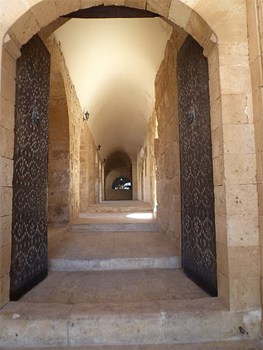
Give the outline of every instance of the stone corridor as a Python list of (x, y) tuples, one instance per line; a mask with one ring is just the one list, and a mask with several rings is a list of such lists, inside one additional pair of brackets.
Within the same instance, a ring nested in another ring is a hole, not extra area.
[[(71, 225), (69, 229), (51, 227), (49, 233), (49, 273), (47, 278), (22, 297), (19, 301), (10, 303), (0, 311), (2, 346), (31, 347), (42, 346), (68, 347), (85, 346), (80, 349), (93, 349), (92, 345), (98, 345), (94, 349), (113, 349), (108, 345), (113, 344), (115, 349), (175, 349), (206, 349), (243, 349), (260, 349), (261, 343), (248, 341), (240, 342), (220, 342), (203, 345), (197, 343), (200, 338), (198, 328), (202, 327), (204, 340), (212, 334), (217, 340), (234, 339), (235, 330), (228, 332), (236, 322), (242, 322), (238, 315), (227, 317), (227, 311), (217, 298), (212, 298), (185, 276), (181, 269), (181, 258), (175, 255), (175, 243), (157, 231), (158, 224), (153, 217), (153, 212), (149, 204), (137, 201), (103, 202), (89, 207), (87, 212), (79, 214), (81, 218)], [(163, 345), (172, 342), (179, 343), (194, 342), (194, 345)], [(223, 323), (219, 330), (217, 324), (210, 323), (210, 318)], [(128, 232), (125, 224), (132, 225), (132, 230)], [(171, 325), (177, 329), (175, 338)], [(144, 231), (139, 231), (142, 227), (144, 223)], [(130, 344), (146, 344), (138, 346)]]
[(249, 350), (262, 348), (263, 256), (263, 6), (262, 0), (31, 0), (0, 0), (0, 342), (0, 349), (54, 348), (122, 350), (197, 350)]

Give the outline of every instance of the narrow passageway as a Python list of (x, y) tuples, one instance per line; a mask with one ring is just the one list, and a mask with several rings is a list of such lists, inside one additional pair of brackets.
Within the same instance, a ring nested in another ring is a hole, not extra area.
[(175, 256), (175, 243), (158, 232), (158, 226), (156, 221), (153, 217), (153, 211), (148, 203), (137, 201), (127, 201), (123, 202), (103, 202), (89, 207), (86, 213), (79, 214), (83, 218), (70, 225), (70, 232), (62, 228), (50, 229), (49, 260), (50, 272), (48, 278), (23, 297), (20, 301), (27, 302), (73, 304), (82, 303), (114, 303), (137, 302), (151, 302), (206, 298), (207, 294), (186, 277), (180, 269), (181, 261), (180, 257)]
[(110, 349), (133, 350), (262, 349), (262, 342), (256, 340), (262, 335), (262, 207), (261, 203), (262, 183), (262, 82), (260, 69), (262, 61), (261, 0), (224, 0), (217, 2), (202, 0), (129, 0), (125, 1), (59, 0), (4, 0), (1, 15), (1, 97), (0, 116), (1, 170), (0, 193), (2, 199), (0, 222), (0, 348)]

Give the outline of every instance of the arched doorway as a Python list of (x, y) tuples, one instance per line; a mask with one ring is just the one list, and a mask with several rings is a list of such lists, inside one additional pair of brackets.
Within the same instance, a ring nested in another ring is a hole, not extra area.
[[(132, 174), (132, 166), (131, 161), (125, 153), (121, 152), (114, 152), (106, 161), (104, 178), (105, 176), (105, 200), (123, 200), (132, 199), (132, 195), (131, 186), (125, 186), (128, 188), (121, 188), (113, 186), (115, 181), (118, 179), (126, 178), (129, 181), (125, 183), (133, 183)], [(85, 16), (90, 16), (90, 11), (85, 12)], [(100, 9), (96, 9), (96, 14), (100, 13)], [(75, 16), (72, 14), (68, 16)], [(74, 148), (77, 149), (76, 145)]]
[[(220, 12), (221, 2), (218, 6), (220, 16), (216, 17), (209, 6), (207, 11), (207, 2), (201, 0), (196, 7), (188, 2), (178, 1), (161, 4), (152, 1), (149, 8), (169, 19), (192, 35), (205, 49), (205, 55), (209, 57), (209, 63), (210, 83), (213, 87), (210, 98), (211, 103), (213, 153), (216, 180), (215, 185), (216, 225), (218, 233), (218, 246), (224, 257), (218, 261), (219, 289), (220, 298), (229, 306), (244, 309), (244, 305), (239, 303), (237, 289), (245, 284), (245, 278), (236, 274), (230, 274), (231, 266), (226, 266), (225, 261), (237, 261), (242, 264), (242, 258), (237, 257), (238, 243), (234, 238), (234, 246), (229, 247), (229, 243), (237, 231), (236, 226), (240, 218), (244, 221), (242, 208), (231, 204), (232, 198), (232, 191), (248, 191), (244, 193), (254, 194), (249, 202), (253, 201), (254, 208), (257, 208), (257, 202), (254, 182), (247, 179), (241, 183), (231, 177), (233, 173), (231, 166), (231, 157), (235, 160), (235, 148), (232, 142), (231, 132), (236, 131), (236, 135), (242, 134), (242, 153), (254, 154), (253, 146), (243, 141), (249, 138), (252, 128), (251, 124), (236, 125), (232, 121), (229, 126), (223, 124), (223, 119), (228, 120), (228, 112), (226, 108), (226, 101), (232, 101), (233, 94), (238, 100), (250, 93), (249, 85), (243, 82), (249, 80), (249, 64), (247, 60), (242, 61), (243, 55), (235, 55), (237, 42), (247, 48), (246, 17), (245, 6), (238, 8), (240, 16), (232, 16), (236, 9), (234, 2), (229, 5), (228, 9)], [(19, 46), (27, 42), (36, 32), (62, 15), (80, 9), (80, 4), (76, 2), (58, 3), (54, 12), (55, 1), (51, 1), (45, 4), (39, 1), (31, 10), (24, 2), (18, 9), (14, 1), (9, 1), (10, 8), (7, 12), (7, 21), (4, 17), (4, 27), (5, 47), (9, 47), (12, 53), (12, 63), (19, 55)], [(12, 157), (12, 142), (8, 141), (11, 134), (9, 129), (5, 129), (1, 134), (5, 135), (1, 139), (4, 145), (4, 153), (11, 161)], [(5, 291), (9, 290), (9, 264), (4, 264), (8, 267), (4, 271), (0, 281)], [(3, 90), (4, 99), (13, 106), (12, 92), (4, 85)], [(254, 222), (257, 210), (248, 213), (245, 221)], [(3, 185), (3, 192), (4, 198), (10, 200), (12, 193), (6, 189), (7, 185)], [(232, 53), (231, 59), (227, 59), (222, 53), (225, 49)], [(242, 84), (236, 86), (236, 74), (243, 77)], [(224, 149), (228, 151), (227, 158), (222, 149), (222, 141), (224, 135)], [(11, 210), (10, 205), (4, 213), (10, 218)], [(47, 16), (43, 20), (42, 12), (43, 5), (46, 10)], [(254, 298), (244, 297), (249, 305), (255, 305), (250, 301)], [(14, 81), (5, 75), (6, 81), (12, 85)], [(224, 162), (229, 173), (221, 169)], [(85, 6), (92, 6), (90, 1), (85, 2)], [(225, 186), (225, 179), (231, 181)], [(231, 34), (227, 26), (231, 24)], [(146, 2), (142, 2), (142, 7), (146, 6)], [(251, 283), (255, 283), (255, 279), (251, 278)], [(13, 116), (12, 109), (8, 116)], [(256, 172), (253, 165), (252, 172)], [(5, 35), (8, 29), (10, 34)], [(225, 47), (221, 46), (222, 43), (227, 45)], [(218, 48), (222, 50), (219, 55)], [(231, 288), (233, 293), (228, 292)], [(252, 247), (256, 249), (257, 244)], [(12, 11), (16, 7), (16, 12)]]
[(105, 200), (132, 200), (132, 164), (130, 159), (127, 154), (117, 151), (110, 156), (106, 162), (105, 167), (105, 176), (104, 174), (105, 182)]

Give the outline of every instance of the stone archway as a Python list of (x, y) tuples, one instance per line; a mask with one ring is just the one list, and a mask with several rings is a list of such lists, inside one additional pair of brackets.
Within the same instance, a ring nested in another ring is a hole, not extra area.
[[(153, 0), (136, 2), (127, 0), (124, 5), (148, 9), (161, 15), (177, 25), (193, 36), (205, 50), (204, 54), (208, 57), (209, 65), (213, 155), (218, 261), (219, 296), (229, 308), (242, 310), (259, 306), (259, 295), (254, 292), (259, 290), (259, 269), (254, 270), (253, 266), (259, 266), (259, 254), (258, 239), (252, 244), (247, 240), (240, 239), (245, 235), (244, 224), (248, 223), (257, 238), (258, 200), (254, 176), (248, 175), (236, 177), (236, 169), (242, 167), (244, 157), (255, 156), (255, 148), (253, 140), (254, 126), (246, 121), (253, 119), (251, 114), (240, 122), (237, 116), (249, 110), (250, 74), (247, 50), (246, 1), (222, 1), (211, 6), (205, 0), (195, 1), (177, 0), (158, 2)], [(5, 204), (1, 221), (5, 231), (5, 242), (1, 248), (2, 269), (1, 274), (1, 305), (8, 301), (11, 238), (10, 233), (11, 202), (12, 194), (11, 186), (12, 174), (13, 136), (15, 77), (15, 61), (20, 54), (19, 49), (25, 43), (36, 33), (62, 15), (79, 9), (94, 6), (101, 2), (91, 0), (73, 1), (36, 1), (9, 1), (5, 3), (1, 19), (1, 30), (0, 34), (4, 44), (2, 49), (1, 94), (1, 158), (6, 174), (1, 189), (1, 202)], [(238, 296), (248, 286), (250, 287), (241, 300)], [(244, 265), (247, 260), (253, 261), (248, 268)], [(257, 171), (253, 162), (250, 174)], [(249, 196), (251, 202), (247, 209), (246, 199)], [(246, 273), (241, 274), (236, 270), (237, 266)], [(106, 4), (116, 4), (115, 0)], [(123, 5), (123, 0), (116, 3)], [(238, 75), (239, 83), (235, 83)], [(237, 158), (237, 153), (242, 156)], [(243, 111), (240, 106), (244, 106)]]
[(132, 171), (132, 163), (128, 155), (122, 152), (117, 151), (112, 154), (107, 160), (105, 166), (104, 174), (105, 184), (104, 186), (105, 190), (105, 200), (132, 200), (132, 186), (129, 188), (125, 188), (113, 187), (114, 183), (119, 177), (122, 183), (122, 179), (126, 179), (132, 184), (133, 180)]

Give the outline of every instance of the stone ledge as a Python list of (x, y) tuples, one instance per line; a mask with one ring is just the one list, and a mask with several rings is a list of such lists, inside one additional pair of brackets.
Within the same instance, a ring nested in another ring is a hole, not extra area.
[(78, 304), (74, 305), (25, 303), (21, 302), (10, 302), (0, 313), (1, 346), (41, 346), (54, 346), (111, 345), (152, 344), (176, 344), (184, 342), (232, 340), (257, 338), (260, 334), (260, 324), (261, 314), (259, 310), (253, 310), (246, 312), (229, 312), (222, 306), (217, 298), (205, 298), (193, 300), (168, 302), (142, 303), (99, 304)]

